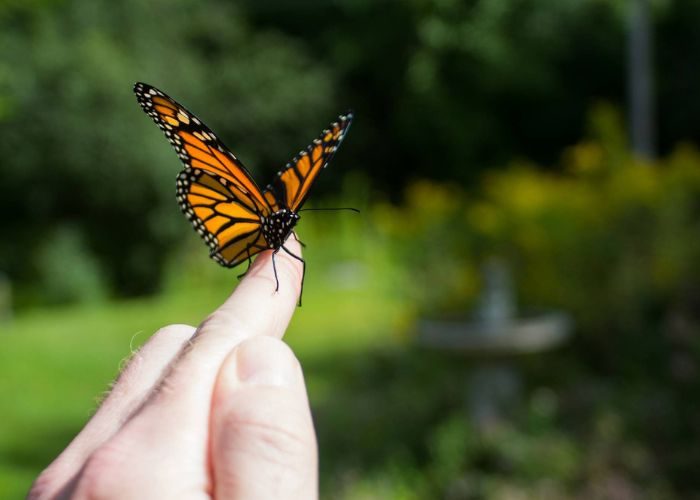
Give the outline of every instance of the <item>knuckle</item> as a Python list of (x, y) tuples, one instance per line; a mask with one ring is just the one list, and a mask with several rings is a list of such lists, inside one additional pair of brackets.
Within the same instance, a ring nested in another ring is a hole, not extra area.
[(45, 469), (33, 483), (27, 496), (27, 500), (38, 500), (50, 497), (56, 487), (55, 480), (50, 470), (51, 469)]
[(75, 498), (95, 500), (101, 499), (120, 498), (123, 486), (128, 484), (129, 473), (125, 470), (128, 461), (124, 452), (108, 443), (94, 452), (87, 460), (78, 478), (75, 493)]
[(228, 333), (236, 333), (245, 332), (249, 329), (247, 325), (242, 322), (240, 317), (233, 311), (231, 311), (227, 308), (223, 307), (218, 309), (204, 319), (200, 325), (194, 340), (196, 342), (201, 340), (201, 332), (212, 331), (220, 331)]
[(297, 358), (290, 346), (282, 340), (278, 338), (266, 335), (261, 335), (248, 338), (241, 342), (238, 347), (240, 349), (250, 349), (261, 350), (267, 353), (269, 357), (273, 358), (278, 362), (288, 363), (297, 366), (299, 365)]
[(265, 463), (281, 465), (286, 469), (294, 470), (302, 464), (307, 464), (315, 459), (316, 455), (315, 435), (312, 429), (308, 411), (296, 405), (295, 397), (278, 389), (270, 387), (265, 388), (255, 387), (248, 395), (242, 394), (236, 405), (223, 415), (224, 434), (231, 438), (223, 440), (224, 446), (236, 446), (240, 452)]
[(162, 357), (162, 353), (175, 352), (180, 349), (194, 333), (194, 328), (186, 325), (170, 325), (157, 330), (146, 343), (129, 358), (119, 376), (117, 382), (112, 389), (111, 393), (123, 396), (130, 394), (136, 388), (141, 387), (144, 371), (148, 371), (149, 364), (147, 360), (155, 355)]
[(195, 331), (195, 328), (189, 325), (181, 324), (172, 324), (161, 328), (152, 335), (148, 343), (174, 342), (181, 343), (185, 341), (193, 335)]
[(296, 429), (282, 425), (272, 419), (248, 419), (242, 420), (239, 416), (231, 415), (227, 423), (240, 438), (232, 443), (247, 444), (241, 451), (250, 455), (255, 459), (271, 465), (275, 465), (294, 471), (303, 464), (307, 464), (309, 458), (315, 457), (315, 442), (310, 442), (305, 433), (300, 432)]

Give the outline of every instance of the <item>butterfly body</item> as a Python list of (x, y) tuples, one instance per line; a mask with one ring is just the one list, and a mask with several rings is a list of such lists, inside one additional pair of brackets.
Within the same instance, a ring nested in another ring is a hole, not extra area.
[(285, 208), (273, 213), (268, 217), (262, 217), (262, 232), (263, 236), (268, 243), (270, 248), (276, 249), (281, 247), (289, 236), (300, 218), (298, 214)]
[(141, 82), (135, 84), (134, 91), (141, 107), (161, 129), (175, 150), (185, 167), (177, 177), (177, 199), (183, 212), (210, 248), (210, 256), (224, 267), (234, 267), (265, 250), (273, 250), (273, 255), (282, 250), (303, 263), (303, 259), (289, 251), (284, 245), (300, 218), (298, 212), (308, 197), (310, 189), (321, 170), (325, 168), (344, 138), (353, 118), (351, 113), (343, 115), (279, 171), (273, 182), (262, 191), (241, 162), (205, 124), (183, 106), (161, 91)]

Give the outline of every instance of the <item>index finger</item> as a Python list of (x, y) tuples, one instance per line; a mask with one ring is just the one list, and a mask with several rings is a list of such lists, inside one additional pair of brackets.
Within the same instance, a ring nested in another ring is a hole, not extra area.
[[(289, 239), (285, 244), (285, 248), (274, 254), (268, 251), (260, 255), (231, 296), (200, 325), (194, 338), (199, 338), (198, 342), (206, 345), (224, 343), (230, 343), (230, 336), (234, 335), (238, 341), (254, 335), (267, 335), (281, 338), (291, 318), (299, 298), (303, 269), (300, 259), (301, 255), (299, 242)], [(279, 290), (275, 292), (277, 282), (279, 282)]]
[[(252, 336), (267, 335), (282, 338), (296, 306), (300, 291), (303, 269), (302, 262), (283, 250), (278, 252), (267, 251), (259, 255), (244, 278), (229, 298), (200, 324), (189, 347), (177, 361), (173, 372), (165, 382), (169, 387), (180, 387), (179, 372), (186, 375), (182, 385), (191, 386), (192, 377), (197, 378), (201, 384), (208, 387), (213, 385), (218, 368), (230, 351), (243, 340)], [(300, 258), (300, 245), (291, 238), (285, 243), (286, 249)], [(275, 291), (277, 281), (280, 289)]]
[[(189, 344), (173, 362), (154, 391), (116, 434), (109, 439), (89, 460), (85, 470), (110, 469), (107, 490), (119, 491), (122, 498), (139, 497), (152, 497), (147, 493), (153, 489), (155, 496), (172, 498), (183, 491), (211, 491), (211, 474), (208, 453), (210, 414), (215, 383), (223, 361), (241, 341), (252, 336), (267, 335), (281, 337), (296, 306), (303, 271), (302, 263), (284, 251), (274, 254), (279, 291), (275, 292), (276, 282), (271, 250), (261, 253), (247, 275), (228, 299), (202, 323)], [(291, 240), (284, 245), (298, 256), (299, 244)], [(90, 474), (85, 471), (85, 484), (90, 484)], [(128, 493), (130, 488), (137, 488), (132, 497)], [(153, 474), (156, 466), (159, 474)]]

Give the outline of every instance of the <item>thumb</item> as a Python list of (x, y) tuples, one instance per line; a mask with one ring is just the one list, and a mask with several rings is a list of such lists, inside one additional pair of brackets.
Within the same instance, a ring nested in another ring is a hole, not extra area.
[(292, 351), (280, 340), (267, 336), (251, 338), (243, 342), (228, 356), (219, 373), (214, 394), (211, 418), (211, 450), (215, 498), (298, 499), (317, 499), (317, 453), (316, 440), (301, 368)]

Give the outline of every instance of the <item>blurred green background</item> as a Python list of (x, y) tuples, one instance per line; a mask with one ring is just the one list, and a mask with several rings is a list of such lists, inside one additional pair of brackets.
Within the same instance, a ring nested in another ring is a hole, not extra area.
[[(0, 498), (22, 497), (33, 480), (83, 426), (126, 358), (158, 328), (169, 323), (198, 323), (230, 293), (237, 273), (218, 267), (176, 206), (174, 180), (181, 166), (167, 142), (138, 106), (130, 88), (139, 79), (163, 89), (203, 118), (264, 183), (339, 113), (353, 107), (357, 120), (336, 158), (314, 188), (311, 207), (354, 206), (363, 213), (306, 212), (298, 228), (308, 264), (304, 300), (286, 337), (305, 368), (319, 438), (322, 497), (344, 499), (700, 498), (700, 153), (696, 147), (700, 134), (700, 3), (694, 0), (656, 0), (648, 5), (652, 60), (648, 149), (630, 143), (630, 98), (641, 79), (628, 77), (632, 59), (644, 53), (631, 44), (637, 0), (467, 0), (206, 1), (3, 0), (0, 7)], [(427, 348), (420, 340), (424, 318), (465, 317), (483, 303), (484, 265), (497, 258), (508, 267), (520, 311), (555, 310), (567, 314), (574, 329), (566, 342), (535, 353), (492, 356)], [(485, 422), (472, 396), (485, 366), (505, 367), (516, 387)]]

